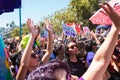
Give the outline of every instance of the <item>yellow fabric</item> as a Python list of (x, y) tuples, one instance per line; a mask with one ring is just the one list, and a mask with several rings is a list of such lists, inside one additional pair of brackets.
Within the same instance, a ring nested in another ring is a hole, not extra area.
[[(21, 46), (23, 50), (26, 46), (30, 37), (29, 33), (28, 35), (27, 35), (22, 38), (21, 45)], [(36, 40), (36, 46), (40, 46), (40, 44), (37, 38)]]

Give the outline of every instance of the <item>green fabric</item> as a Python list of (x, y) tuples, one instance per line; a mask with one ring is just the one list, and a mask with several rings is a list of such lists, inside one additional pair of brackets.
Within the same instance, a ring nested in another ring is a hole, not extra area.
[(7, 79), (5, 80), (13, 80), (12, 76), (11, 75), (10, 70), (8, 70), (7, 77)]
[[(29, 33), (28, 35), (27, 35), (22, 38), (21, 45), (21, 46), (23, 50), (26, 46), (30, 37)], [(40, 44), (37, 38), (36, 42), (36, 46), (40, 46)]]

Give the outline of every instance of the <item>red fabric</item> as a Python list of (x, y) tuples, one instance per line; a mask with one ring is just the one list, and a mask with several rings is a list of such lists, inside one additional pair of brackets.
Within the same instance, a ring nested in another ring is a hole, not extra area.
[(9, 56), (6, 48), (4, 48), (4, 52), (6, 56), (6, 58), (9, 58)]
[[(93, 16), (88, 19), (94, 24), (98, 24), (107, 25), (111, 25), (112, 23), (110, 18), (100, 11), (103, 11), (103, 9), (99, 9)], [(114, 0), (110, 1), (109, 3), (115, 10), (119, 15), (120, 13), (120, 1)], [(117, 2), (116, 3), (116, 1), (117, 1)], [(119, 2), (119, 3), (118, 4), (118, 2)]]
[(78, 33), (82, 32), (81, 31), (81, 26), (80, 25), (76, 25), (75, 28)]
[(75, 25), (75, 29), (77, 33), (80, 33), (81, 31), (81, 26), (79, 24), (75, 24), (74, 22), (72, 23), (67, 23), (66, 25), (70, 27), (74, 27)]
[(68, 23), (65, 25), (70, 26), (74, 26), (74, 23)]

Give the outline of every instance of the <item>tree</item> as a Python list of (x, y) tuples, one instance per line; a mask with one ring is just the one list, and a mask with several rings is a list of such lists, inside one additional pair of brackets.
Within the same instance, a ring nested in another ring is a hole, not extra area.
[[(12, 30), (11, 36), (13, 37), (20, 36), (20, 29), (18, 25), (17, 27)], [(28, 32), (29, 31), (27, 26), (26, 23), (23, 23), (22, 26), (22, 35), (26, 35)]]
[(93, 15), (95, 11), (99, 9), (98, 5), (99, 1), (97, 0), (71, 0), (70, 4), (69, 5), (70, 8), (73, 13), (74, 11), (75, 16), (74, 14), (76, 21), (76, 22), (80, 24), (82, 22), (83, 22), (83, 26), (90, 26), (91, 24), (88, 19)]
[[(81, 24), (83, 26), (90, 26), (90, 29), (91, 28), (95, 28), (93, 27), (91, 27), (92, 26), (93, 26), (88, 19), (92, 16), (95, 12), (96, 11), (99, 9), (98, 5), (99, 1), (97, 0), (71, 0), (71, 2), (69, 4), (68, 8), (65, 8), (58, 11), (54, 12), (54, 14), (49, 15), (46, 17), (43, 18), (46, 19), (51, 20), (51, 21), (53, 25), (53, 29), (55, 33), (60, 34), (62, 31), (62, 24), (60, 23), (69, 23), (74, 22), (78, 24)], [(40, 25), (43, 24), (43, 21), (40, 21)]]
[(20, 31), (19, 27), (15, 27), (17, 28), (14, 28), (11, 34), (12, 38), (13, 37), (19, 36)]
[(49, 17), (46, 18), (50, 20), (51, 20), (52, 23), (54, 28), (53, 27), (54, 32), (60, 35), (62, 32), (62, 24), (60, 23), (70, 23), (74, 21), (75, 21), (75, 16), (74, 18), (73, 12), (71, 12), (69, 8), (66, 8), (62, 9), (58, 11), (54, 12), (54, 14), (53, 14)]

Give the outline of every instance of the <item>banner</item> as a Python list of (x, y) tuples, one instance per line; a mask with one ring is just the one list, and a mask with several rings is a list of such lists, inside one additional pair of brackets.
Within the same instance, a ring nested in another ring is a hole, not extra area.
[[(96, 24), (107, 25), (112, 25), (112, 21), (111, 20), (108, 16), (101, 12), (101, 11), (105, 12), (104, 11), (101, 7), (97, 12), (96, 10), (96, 13), (92, 15), (89, 19), (92, 23), (92, 24)], [(112, 6), (110, 7), (113, 7), (116, 12), (120, 15), (120, 0), (112, 0), (110, 2), (109, 0), (109, 4)]]
[(76, 35), (75, 24), (74, 23), (72, 24), (62, 24), (62, 28), (65, 35), (73, 37), (77, 36)]
[(11, 76), (8, 63), (7, 58), (8, 57), (6, 52), (5, 54), (6, 51), (3, 40), (2, 41), (2, 36), (0, 34), (0, 50), (1, 48), (0, 53), (0, 80), (12, 80), (12, 76)]

